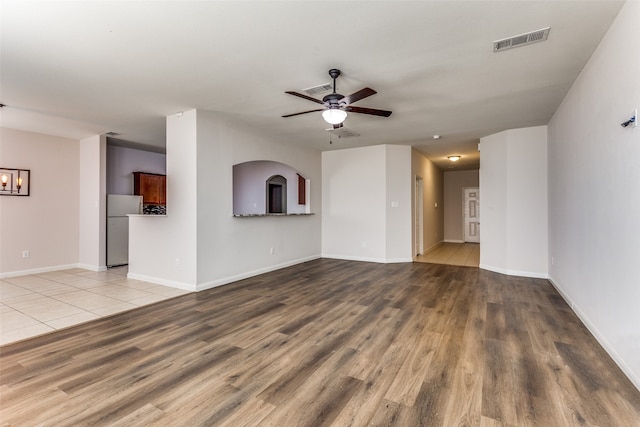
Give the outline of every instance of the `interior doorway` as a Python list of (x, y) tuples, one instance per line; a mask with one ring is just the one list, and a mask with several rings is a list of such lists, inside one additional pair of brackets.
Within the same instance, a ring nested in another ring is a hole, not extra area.
[(266, 183), (267, 187), (267, 198), (266, 202), (268, 214), (287, 214), (287, 185), (286, 178), (280, 175), (274, 175), (268, 179)]
[(424, 186), (422, 177), (416, 175), (415, 182), (415, 201), (414, 199), (415, 207), (415, 237), (414, 235), (415, 247), (415, 257), (424, 253), (424, 213), (423, 200), (424, 196), (423, 191)]
[(464, 243), (480, 243), (480, 220), (479, 215), (480, 209), (479, 205), (480, 201), (479, 191), (479, 187), (469, 187), (463, 189), (464, 205), (463, 204)]

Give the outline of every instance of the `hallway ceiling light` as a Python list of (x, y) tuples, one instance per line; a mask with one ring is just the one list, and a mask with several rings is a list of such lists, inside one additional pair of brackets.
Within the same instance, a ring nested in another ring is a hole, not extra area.
[(450, 155), (452, 156), (448, 156), (448, 159), (453, 162), (454, 162), (458, 161), (461, 157), (462, 156), (456, 155)]

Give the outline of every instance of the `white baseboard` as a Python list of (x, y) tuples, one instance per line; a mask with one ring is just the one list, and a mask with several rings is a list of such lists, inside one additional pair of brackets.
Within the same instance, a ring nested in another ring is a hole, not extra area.
[(211, 281), (198, 284), (196, 290), (200, 291), (220, 286), (255, 276), (277, 270), (310, 261), (320, 258), (319, 254), (286, 262), (280, 264), (274, 265), (227, 277)]
[(80, 268), (92, 271), (94, 271), (98, 272), (107, 271), (107, 266), (99, 266), (83, 264), (78, 264), (77, 267)]
[(465, 241), (463, 240), (459, 240), (445, 239), (444, 242), (447, 243), (465, 243)]
[(536, 272), (532, 272), (516, 270), (511, 270), (484, 264), (480, 264), (479, 268), (490, 271), (506, 275), (513, 276), (518, 276), (523, 277), (545, 279), (550, 279), (547, 273)]
[(78, 268), (86, 268), (81, 266), (78, 264), (69, 264), (65, 265), (61, 265), (44, 267), (16, 271), (8, 272), (4, 272), (0, 273), (0, 278), (7, 278), (28, 275), (32, 274), (36, 274), (69, 269)]
[(182, 282), (168, 280), (158, 277), (151, 276), (132, 273), (127, 273), (127, 278), (129, 278), (176, 288), (193, 292), (197, 292), (235, 282), (244, 279), (280, 269), (320, 258), (319, 254), (286, 262), (279, 264), (266, 267), (235, 275), (197, 284), (193, 284)]
[(640, 379), (626, 363), (623, 358), (619, 355), (613, 347), (600, 332), (596, 326), (592, 323), (588, 317), (574, 302), (555, 279), (549, 277), (549, 281), (562, 297), (572, 310), (579, 318), (585, 326), (596, 339), (618, 366), (625, 374), (640, 392)]
[(161, 285), (176, 288), (193, 292), (198, 290), (196, 285), (182, 282), (174, 281), (152, 276), (138, 274), (132, 273), (128, 273), (127, 278), (131, 279), (138, 280)]
[(408, 263), (413, 262), (413, 258), (390, 258), (386, 260), (385, 263)]
[(388, 258), (390, 259), (382, 258), (364, 257), (354, 256), (350, 256), (330, 254), (322, 254), (322, 258), (336, 259), (352, 261), (368, 262), (381, 263), (396, 263), (413, 262), (413, 258)]

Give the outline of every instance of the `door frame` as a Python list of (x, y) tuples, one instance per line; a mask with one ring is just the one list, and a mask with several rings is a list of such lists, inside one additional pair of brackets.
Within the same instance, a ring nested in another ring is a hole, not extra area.
[[(287, 214), (287, 181), (285, 177), (281, 175), (272, 175), (266, 182), (266, 214)], [(273, 206), (272, 188), (279, 188), (281, 193), (281, 198), (279, 206)], [(274, 212), (277, 210), (278, 212)]]
[(415, 210), (414, 239), (414, 257), (424, 253), (424, 182), (421, 176), (415, 175), (414, 190), (415, 194), (414, 198)]

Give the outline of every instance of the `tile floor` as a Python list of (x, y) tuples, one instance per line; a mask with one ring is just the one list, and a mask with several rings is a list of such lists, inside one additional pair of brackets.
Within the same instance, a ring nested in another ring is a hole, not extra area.
[(456, 243), (442, 242), (424, 254), (414, 258), (414, 261), (441, 264), (475, 267), (479, 267), (480, 253), (480, 245), (475, 243)]
[(126, 278), (127, 266), (108, 269), (104, 272), (97, 272), (81, 269), (72, 269), (0, 279), (0, 345), (6, 344), (135, 308), (187, 293), (187, 291)]

